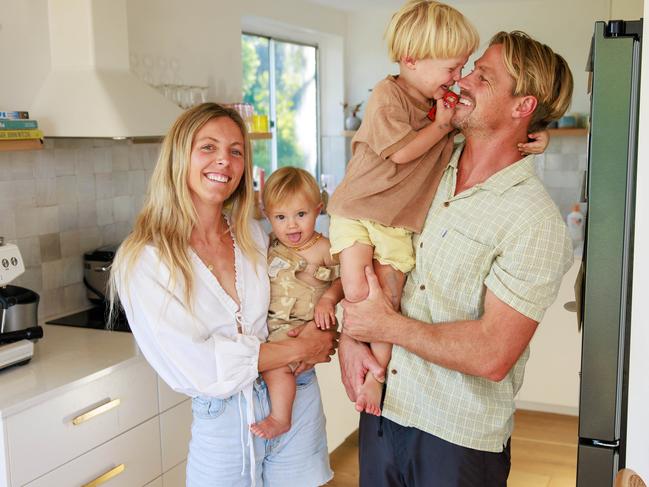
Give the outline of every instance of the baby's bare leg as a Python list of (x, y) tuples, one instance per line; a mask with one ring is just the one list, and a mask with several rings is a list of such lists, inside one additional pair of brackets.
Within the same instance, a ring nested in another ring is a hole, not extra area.
[(345, 299), (351, 302), (359, 302), (366, 298), (369, 292), (369, 288), (365, 273), (365, 267), (372, 265), (372, 257), (374, 250), (373, 246), (356, 242), (350, 247), (343, 249), (340, 253), (341, 278)]
[(296, 391), (295, 377), (288, 366), (280, 368), (274, 369), (262, 373), (264, 380), (267, 384), (271, 406), (271, 413), (263, 420), (250, 426), (252, 432), (256, 435), (266, 439), (272, 439), (288, 431), (291, 427), (292, 409)]
[[(384, 292), (395, 308), (399, 309), (401, 295), (405, 281), (405, 275), (390, 266), (380, 264), (374, 260), (374, 269)], [(383, 384), (377, 380), (372, 374), (368, 372), (356, 402), (356, 409), (359, 411), (364, 411), (369, 414), (381, 415), (380, 403)], [(371, 349), (379, 364), (383, 367), (387, 367), (391, 357), (392, 349), (392, 345), (388, 343), (371, 343)]]

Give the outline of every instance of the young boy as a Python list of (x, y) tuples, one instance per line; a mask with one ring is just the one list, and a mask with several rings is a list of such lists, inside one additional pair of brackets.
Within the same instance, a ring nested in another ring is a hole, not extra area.
[[(449, 89), (461, 76), (461, 71), (470, 54), (478, 48), (479, 39), (476, 30), (461, 13), (451, 7), (432, 0), (411, 0), (393, 16), (386, 32), (390, 58), (399, 64), (399, 76), (389, 76), (374, 87), (366, 108), (363, 122), (352, 141), (352, 156), (344, 179), (331, 198), (328, 210), (331, 216), (330, 233), (333, 255), (340, 254), (341, 278), (346, 300), (354, 302), (362, 300), (369, 294), (364, 268), (372, 263), (383, 288), (396, 310), (398, 306), (406, 275), (414, 266), (415, 262), (411, 239), (413, 232), (420, 232), (440, 179), (452, 152), (454, 131), (450, 123), (454, 108), (441, 100)], [(380, 416), (381, 384), (369, 372), (356, 401), (356, 410)], [(383, 367), (387, 366), (391, 356), (391, 345), (371, 343), (372, 352)], [(547, 135), (531, 134), (537, 141), (521, 147), (521, 151), (542, 152), (547, 144)]]
[[(286, 339), (288, 331), (313, 319), (319, 328), (328, 329), (336, 323), (335, 306), (343, 298), (338, 264), (331, 258), (329, 240), (314, 230), (316, 219), (322, 208), (321, 194), (315, 179), (307, 171), (293, 167), (284, 167), (274, 172), (265, 183), (262, 196), (265, 213), (271, 224), (273, 232), (268, 253), (268, 270), (271, 286), (271, 295), (268, 321), (270, 342)], [(294, 373), (299, 364), (263, 372), (263, 377), (268, 387), (272, 411), (267, 418), (250, 426), (253, 433), (264, 438), (273, 438), (289, 430), (291, 425), (292, 408), (296, 390)]]

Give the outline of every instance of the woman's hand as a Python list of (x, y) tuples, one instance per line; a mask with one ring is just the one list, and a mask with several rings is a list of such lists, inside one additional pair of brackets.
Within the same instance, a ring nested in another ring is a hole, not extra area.
[(336, 324), (335, 309), (336, 303), (331, 299), (323, 295), (318, 302), (315, 308), (314, 315), (314, 319), (316, 326), (322, 330), (328, 330)]
[(331, 356), (335, 354), (335, 351), (338, 346), (338, 334), (335, 330), (325, 331), (318, 329), (314, 322), (311, 321), (299, 328), (296, 328), (288, 332), (288, 335), (298, 340), (302, 350), (303, 357), (300, 361), (307, 365), (314, 365), (318, 363), (331, 362)]

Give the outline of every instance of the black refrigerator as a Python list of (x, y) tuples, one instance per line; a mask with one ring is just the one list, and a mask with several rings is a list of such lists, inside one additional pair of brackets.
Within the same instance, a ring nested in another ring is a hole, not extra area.
[(625, 449), (629, 344), (631, 317), (634, 212), (635, 204), (635, 174), (637, 154), (642, 28), (642, 21), (622, 21), (596, 22), (589, 62), (591, 74), (591, 104), (586, 195), (588, 206), (586, 224), (581, 287), (577, 294), (580, 304), (582, 331), (582, 352), (579, 411), (579, 436), (577, 474), (577, 487), (611, 487), (617, 471), (625, 465)]

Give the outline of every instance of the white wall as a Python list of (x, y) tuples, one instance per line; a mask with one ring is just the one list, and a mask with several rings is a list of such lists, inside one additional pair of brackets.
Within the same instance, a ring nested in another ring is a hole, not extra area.
[[(649, 247), (649, 173), (649, 87), (649, 50), (646, 44), (649, 33), (649, 26), (645, 23), (644, 28), (645, 45), (643, 51), (640, 111), (639, 146), (637, 177), (637, 187), (635, 248), (644, 250), (635, 252), (631, 340), (630, 357), (628, 422), (627, 431), (627, 466), (639, 472), (647, 483), (649, 480), (649, 417), (647, 413), (649, 401), (649, 382), (646, 375), (649, 370), (649, 310), (646, 303), (646, 298), (649, 294), (649, 256), (646, 251)], [(644, 19), (649, 18), (649, 5), (644, 5)]]
[[(590, 109), (586, 93), (586, 80), (585, 67), (593, 30), (593, 23), (597, 20), (608, 19), (611, 8), (611, 0), (520, 0), (516, 2), (503, 0), (469, 3), (447, 0), (449, 4), (456, 6), (474, 23), (480, 33), (482, 45), (478, 52), (483, 51), (491, 35), (500, 30), (522, 30), (548, 45), (566, 58), (575, 77), (575, 87), (571, 111), (586, 113)], [(371, 11), (351, 14), (347, 24), (346, 64), (348, 100), (353, 103), (367, 99), (368, 89), (389, 73), (396, 73), (398, 68), (388, 61), (383, 34), (392, 13), (391, 9), (375, 9)], [(639, 0), (615, 0), (616, 4), (626, 11), (631, 8), (628, 4)], [(473, 62), (472, 57), (467, 65), (469, 70)]]

